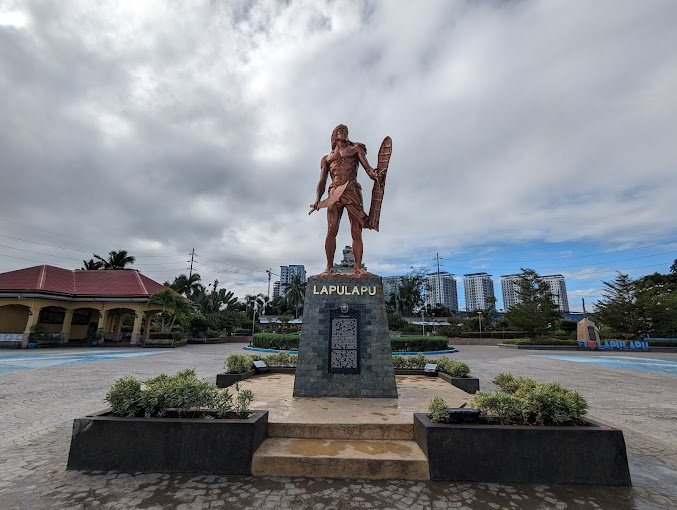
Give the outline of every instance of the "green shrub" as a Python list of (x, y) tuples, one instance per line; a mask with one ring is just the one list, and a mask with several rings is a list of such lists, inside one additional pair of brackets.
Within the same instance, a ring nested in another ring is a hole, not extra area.
[(392, 357), (394, 370), (395, 369), (401, 369), (406, 368), (406, 361), (404, 356), (398, 355), (393, 355)]
[(446, 373), (453, 377), (468, 377), (470, 373), (470, 368), (466, 363), (445, 357), (441, 357), (441, 358), (429, 360), (429, 362), (438, 364), (438, 371)]
[(391, 345), (392, 351), (407, 352), (421, 352), (443, 350), (448, 349), (448, 341), (446, 337), (434, 336), (422, 336), (409, 336), (391, 337)]
[(433, 423), (443, 423), (447, 421), (448, 415), (448, 405), (446, 401), (441, 397), (435, 395), (430, 401), (428, 405), (428, 416)]
[(527, 334), (522, 331), (506, 331), (490, 330), (488, 331), (483, 331), (481, 334), (477, 331), (464, 331), (458, 334), (459, 338), (496, 338), (513, 339), (523, 337)]
[(544, 425), (552, 425), (575, 424), (580, 422), (582, 417), (587, 411), (587, 402), (578, 392), (564, 388), (559, 383), (541, 383), (528, 378), (516, 378), (507, 372), (498, 374), (493, 381), (502, 390), (489, 393), (478, 392), (472, 402), (473, 407), (477, 408), (487, 420), (505, 424)]
[(175, 342), (179, 342), (183, 340), (184, 338), (184, 333), (181, 331), (174, 331), (172, 334), (172, 340)]
[(271, 354), (261, 358), (269, 367), (296, 367), (298, 358), (299, 356), (283, 352)]
[(141, 382), (133, 376), (117, 379), (105, 396), (104, 400), (110, 404), (113, 414), (117, 416), (135, 416), (139, 414), (141, 410)]
[(258, 333), (254, 335), (252, 342), (252, 346), (259, 348), (264, 348), (280, 350), (298, 349), (300, 336), (300, 333), (289, 333), (285, 334), (267, 333)]
[(229, 373), (243, 373), (249, 371), (252, 367), (254, 359), (251, 355), (246, 355), (232, 354), (227, 357), (225, 361), (225, 365)]
[(502, 424), (520, 424), (524, 423), (521, 402), (514, 395), (499, 391), (495, 391), (489, 393), (477, 392), (471, 403), (472, 407), (479, 410), (482, 416), (489, 421), (496, 422)]
[(173, 337), (172, 333), (168, 332), (150, 332), (148, 338), (151, 339), (172, 339)]
[(220, 337), (220, 332), (216, 330), (210, 328), (206, 330), (206, 334), (205, 332), (207, 338), (215, 338)]
[(427, 361), (427, 360), (423, 354), (419, 352), (418, 354), (405, 356), (405, 368), (414, 369), (423, 369)]
[(249, 404), (255, 399), (252, 390), (240, 390), (238, 385), (236, 399), (228, 389), (221, 391), (212, 384), (197, 378), (195, 369), (188, 369), (171, 376), (164, 373), (143, 382), (143, 390), (140, 382), (132, 376), (116, 380), (104, 399), (110, 403), (114, 416), (135, 416), (160, 417), (165, 416), (170, 409), (175, 411), (180, 417), (201, 415), (207, 412), (213, 412), (220, 418), (232, 412), (242, 417), (248, 414)]
[(577, 340), (557, 338), (539, 338), (535, 339), (525, 338), (517, 338), (503, 341), (504, 344), (515, 345), (541, 345), (564, 346), (577, 346)]

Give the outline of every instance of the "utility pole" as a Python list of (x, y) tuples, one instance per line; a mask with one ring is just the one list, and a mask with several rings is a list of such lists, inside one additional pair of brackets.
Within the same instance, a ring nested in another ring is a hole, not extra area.
[(267, 297), (268, 295), (268, 300), (270, 300), (270, 288), (272, 272), (270, 267), (269, 269), (266, 270), (266, 271), (268, 278), (268, 290)]
[(195, 252), (194, 247), (189, 255), (191, 256), (190, 262), (189, 279), (189, 281), (192, 277), (193, 269), (193, 265), (195, 254)]
[[(446, 306), (446, 305), (443, 301), (443, 294), (441, 285), (440, 266), (440, 259), (439, 254), (440, 253), (436, 252), (437, 272), (437, 295), (438, 299), (442, 305)], [(433, 303), (434, 308), (437, 303)]]

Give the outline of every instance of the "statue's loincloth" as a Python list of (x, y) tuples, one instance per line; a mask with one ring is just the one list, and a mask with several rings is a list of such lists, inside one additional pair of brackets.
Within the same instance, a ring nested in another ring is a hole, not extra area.
[[(339, 207), (339, 214), (342, 214), (343, 208), (347, 209), (349, 218), (356, 219), (362, 228), (369, 228), (369, 215), (364, 211), (361, 185), (356, 181), (349, 181), (345, 187), (332, 184), (329, 188), (329, 196), (333, 198), (333, 193), (338, 192), (340, 195), (333, 207)], [(339, 190), (343, 187), (343, 191)]]

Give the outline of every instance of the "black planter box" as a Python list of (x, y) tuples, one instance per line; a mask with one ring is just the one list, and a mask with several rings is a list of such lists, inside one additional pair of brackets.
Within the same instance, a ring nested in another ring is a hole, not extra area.
[(438, 376), (451, 384), (467, 393), (474, 394), (479, 390), (479, 379), (470, 377), (454, 377), (447, 374), (443, 372), (439, 372)]
[(226, 372), (217, 374), (216, 382), (216, 386), (220, 388), (225, 388), (234, 384), (239, 381), (249, 378), (256, 374), (256, 370), (252, 369), (242, 373), (228, 373)]
[(588, 426), (540, 426), (465, 424), (433, 424), (425, 413), (414, 413), (414, 432), (416, 441), (428, 458), (431, 480), (468, 481), (491, 483), (550, 483), (573, 484), (631, 485), (624, 438), (621, 430), (588, 420)]
[(67, 469), (80, 470), (171, 473), (176, 472), (245, 475), (251, 474), (252, 455), (267, 436), (268, 411), (252, 411), (249, 419), (202, 419), (117, 417), (104, 413), (74, 420), (72, 437)]

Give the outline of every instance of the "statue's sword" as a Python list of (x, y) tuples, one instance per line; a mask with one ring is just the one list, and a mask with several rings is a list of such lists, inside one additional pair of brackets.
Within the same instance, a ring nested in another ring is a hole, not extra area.
[[(350, 181), (349, 181), (335, 188), (331, 191), (329, 197), (319, 202), (317, 208), (318, 209), (330, 207), (336, 203), (344, 192)], [(316, 209), (311, 205), (311, 209), (308, 214), (313, 213)]]

